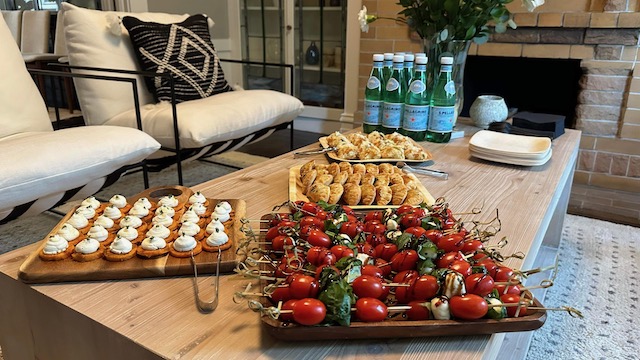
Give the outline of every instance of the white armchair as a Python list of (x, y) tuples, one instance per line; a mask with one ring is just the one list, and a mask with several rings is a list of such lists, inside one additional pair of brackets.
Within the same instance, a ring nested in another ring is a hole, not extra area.
[(35, 215), (66, 201), (84, 198), (95, 193), (118, 178), (123, 171), (140, 164), (146, 157), (159, 149), (161, 145), (148, 135), (136, 129), (111, 126), (86, 126), (54, 131), (44, 101), (27, 70), (21, 54), (5, 21), (0, 19), (0, 68), (5, 69), (0, 88), (0, 167), (0, 225), (23, 215)]
[[(148, 159), (148, 165), (159, 168), (178, 162), (179, 183), (183, 183), (179, 164), (186, 159), (193, 159), (235, 149), (247, 143), (263, 139), (275, 130), (293, 126), (293, 120), (303, 111), (303, 104), (294, 97), (277, 91), (267, 90), (246, 90), (225, 92), (211, 96), (179, 103), (162, 101), (157, 103), (152, 94), (145, 86), (144, 77), (134, 72), (140, 70), (129, 34), (125, 27), (114, 23), (113, 19), (131, 16), (141, 20), (165, 24), (177, 23), (184, 20), (189, 16), (158, 13), (139, 13), (105, 12), (80, 8), (63, 2), (66, 44), (71, 67), (93, 67), (115, 71), (130, 71), (138, 79), (140, 110), (143, 130), (162, 144), (162, 150)], [(113, 125), (125, 127), (136, 127), (136, 105), (129, 91), (124, 91), (122, 84), (109, 84), (93, 80), (75, 79), (76, 92), (86, 123), (94, 125)]]

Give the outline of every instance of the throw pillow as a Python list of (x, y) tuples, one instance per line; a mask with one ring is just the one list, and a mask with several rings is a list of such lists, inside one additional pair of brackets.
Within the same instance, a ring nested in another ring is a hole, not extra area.
[[(200, 14), (191, 16), (180, 23), (166, 24), (142, 21), (134, 17), (126, 16), (121, 21), (128, 31), (139, 63), (143, 71), (148, 71), (160, 74), (169, 73), (173, 76), (176, 100), (178, 102), (202, 98), (232, 90), (224, 77), (223, 71), (219, 63), (219, 59), (211, 40), (206, 16)], [(158, 101), (171, 101), (171, 91), (169, 78), (164, 77), (145, 77), (146, 85)]]

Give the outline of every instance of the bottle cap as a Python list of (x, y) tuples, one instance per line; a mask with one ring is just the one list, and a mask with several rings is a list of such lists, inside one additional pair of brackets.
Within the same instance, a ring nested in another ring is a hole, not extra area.
[(383, 61), (384, 59), (384, 55), (382, 54), (374, 54), (373, 57), (373, 61), (380, 62), (378, 61)]
[(383, 55), (385, 60), (392, 60), (394, 55), (393, 53), (384, 53), (384, 55)]
[(425, 56), (419, 56), (421, 57), (416, 57), (415, 62), (417, 64), (427, 64), (428, 62), (428, 58)]
[(413, 54), (405, 54), (404, 56), (404, 60), (405, 62), (410, 61), (408, 62), (414, 61), (415, 58)]
[(452, 65), (453, 63), (453, 57), (445, 56), (443, 57), (441, 57), (441, 64), (448, 65)]
[(418, 57), (426, 57), (426, 53), (420, 52), (421, 53), (416, 53), (415, 55), (416, 59)]
[(405, 52), (395, 52), (395, 55), (405, 55)]
[(402, 55), (394, 55), (393, 58), (393, 62), (395, 63), (402, 62), (400, 63), (404, 62), (404, 56)]

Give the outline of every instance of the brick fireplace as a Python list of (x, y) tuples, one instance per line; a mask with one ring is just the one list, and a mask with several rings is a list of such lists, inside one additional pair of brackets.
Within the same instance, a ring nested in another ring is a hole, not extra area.
[[(545, 4), (529, 14), (522, 6), (520, 0), (514, 0), (509, 7), (519, 28), (500, 34), (493, 34), (489, 42), (480, 46), (472, 45), (469, 54), (473, 56), (490, 56), (495, 57), (578, 60), (582, 74), (579, 78), (574, 120), (575, 127), (583, 132), (580, 148), (580, 155), (574, 181), (576, 183), (621, 190), (640, 192), (640, 70), (635, 69), (638, 58), (638, 44), (640, 29), (640, 0), (546, 0)], [(371, 64), (371, 55), (376, 52), (395, 51), (421, 51), (421, 42), (411, 38), (406, 26), (388, 21), (378, 21), (371, 24), (369, 33), (362, 33), (359, 78), (361, 92), (358, 99), (363, 99), (363, 91)], [(393, 1), (383, 0), (362, 0), (371, 13), (376, 13), (380, 16), (394, 17), (402, 8)]]

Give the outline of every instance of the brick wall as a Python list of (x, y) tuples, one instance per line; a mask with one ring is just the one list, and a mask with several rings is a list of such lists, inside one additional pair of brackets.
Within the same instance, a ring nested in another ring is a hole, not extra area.
[[(575, 119), (576, 127), (583, 131), (578, 165), (574, 182), (614, 189), (640, 192), (640, 70), (635, 69), (639, 56), (638, 45), (640, 30), (640, 0), (546, 0), (544, 5), (529, 14), (519, 0), (514, 0), (509, 7), (519, 28), (500, 34), (493, 34), (489, 43), (478, 46), (471, 45), (470, 54), (482, 56), (494, 56), (579, 59), (584, 73), (581, 79)], [(422, 52), (421, 41), (413, 38), (405, 25), (386, 20), (379, 20), (371, 24), (369, 33), (362, 33), (359, 76), (359, 100), (364, 98), (364, 87), (370, 70), (372, 54), (377, 52), (400, 51)], [(401, 8), (395, 1), (383, 0), (362, 0), (369, 12), (386, 17), (395, 17)]]

